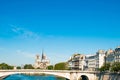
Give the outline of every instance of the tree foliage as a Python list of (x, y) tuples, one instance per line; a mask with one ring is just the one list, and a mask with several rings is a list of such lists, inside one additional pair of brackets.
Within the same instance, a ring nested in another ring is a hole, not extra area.
[(103, 71), (108, 71), (110, 69), (110, 65), (112, 64), (109, 63), (104, 63), (103, 66), (98, 70)]
[(34, 67), (30, 64), (25, 64), (24, 67), (24, 69), (34, 69)]
[(111, 67), (111, 71), (115, 71), (116, 72), (120, 71), (120, 62), (114, 62)]
[(21, 67), (19, 66), (17, 66), (17, 69), (21, 69)]
[(54, 69), (57, 70), (67, 70), (68, 68), (68, 67), (66, 62), (63, 62), (55, 64)]
[(13, 66), (11, 66), (5, 63), (1, 63), (0, 65), (0, 69), (13, 69)]
[(99, 70), (102, 71), (109, 71), (116, 72), (120, 71), (120, 62), (115, 62), (113, 63), (107, 63), (102, 66)]
[(46, 68), (49, 70), (53, 70), (53, 65), (50, 65)]

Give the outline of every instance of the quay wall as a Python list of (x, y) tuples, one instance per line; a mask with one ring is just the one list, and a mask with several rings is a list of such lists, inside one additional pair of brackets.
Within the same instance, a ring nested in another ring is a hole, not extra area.
[(96, 80), (120, 80), (120, 73), (110, 73), (106, 72), (102, 72), (95, 75), (97, 76)]

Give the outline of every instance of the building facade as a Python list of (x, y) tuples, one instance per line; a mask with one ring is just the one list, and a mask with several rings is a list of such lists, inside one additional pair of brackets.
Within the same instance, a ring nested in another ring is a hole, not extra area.
[(120, 62), (120, 46), (116, 48), (114, 52), (114, 61), (116, 62)]
[(111, 50), (111, 49), (106, 52), (106, 61), (107, 63), (120, 62), (120, 47), (116, 47), (118, 48), (115, 48), (115, 50)]
[(47, 69), (47, 67), (50, 63), (49, 59), (47, 57), (44, 53), (42, 53), (42, 57), (40, 59), (40, 55), (36, 55), (35, 63), (34, 64), (34, 68), (35, 68), (38, 69), (36, 68), (41, 69)]
[(110, 49), (106, 51), (105, 56), (106, 54), (105, 59), (106, 63), (113, 63), (115, 59), (114, 56), (114, 50)]
[(98, 52), (96, 52), (96, 69), (98, 69), (102, 67), (105, 62), (105, 51), (103, 50), (98, 50)]
[(92, 55), (90, 56), (86, 56), (86, 70), (93, 71), (95, 70), (96, 66), (96, 55)]
[(85, 66), (85, 56), (81, 54), (74, 54), (70, 59), (69, 61), (68, 59), (69, 67), (70, 69), (77, 70), (84, 70)]
[(74, 54), (68, 61), (70, 69), (77, 70), (87, 70), (92, 71), (97, 70), (103, 66), (104, 64), (109, 63), (120, 62), (120, 46), (114, 49), (115, 50), (110, 49), (106, 51), (102, 50), (98, 50), (95, 55), (91, 55), (87, 56), (89, 55), (78, 54)]
[(105, 51), (103, 50), (99, 50), (98, 53), (97, 51), (95, 55), (87, 56), (86, 54), (86, 56), (82, 54), (74, 54), (68, 62), (69, 62), (69, 65), (70, 69), (77, 70), (86, 70), (93, 71), (97, 70), (102, 67), (105, 62)]

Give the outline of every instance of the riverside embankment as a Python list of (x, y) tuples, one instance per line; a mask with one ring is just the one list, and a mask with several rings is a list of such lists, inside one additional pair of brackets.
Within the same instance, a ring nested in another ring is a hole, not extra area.
[(120, 72), (115, 73), (111, 72), (101, 72), (95, 75), (97, 76), (96, 80), (120, 80)]

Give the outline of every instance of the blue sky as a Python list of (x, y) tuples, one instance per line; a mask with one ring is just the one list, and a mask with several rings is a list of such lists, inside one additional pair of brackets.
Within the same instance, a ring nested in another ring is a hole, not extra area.
[(110, 48), (114, 49), (115, 48), (120, 45), (120, 4), (119, 6), (120, 1), (118, 0), (0, 0), (0, 63), (5, 62), (14, 65), (21, 65), (26, 63), (30, 63), (32, 64), (34, 63), (34, 59), (36, 54), (40, 54), (43, 48), (45, 52), (48, 57), (51, 61), (51, 64), (54, 64), (58, 62), (67, 61), (72, 54), (76, 52), (83, 54), (95, 54), (96, 51), (100, 49), (108, 50)]

